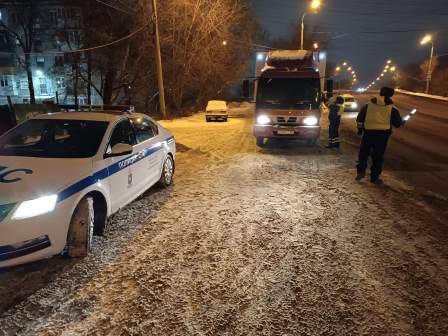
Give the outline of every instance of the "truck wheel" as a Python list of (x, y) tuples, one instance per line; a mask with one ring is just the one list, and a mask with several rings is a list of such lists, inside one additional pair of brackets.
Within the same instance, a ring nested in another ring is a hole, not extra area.
[(164, 188), (168, 187), (172, 184), (173, 180), (174, 172), (174, 162), (173, 158), (169, 155), (168, 155), (164, 162), (162, 172), (158, 185)]
[(94, 212), (94, 202), (93, 197), (87, 196), (82, 199), (77, 206), (72, 216), (67, 239), (66, 254), (70, 257), (75, 258), (87, 256), (90, 251), (93, 238), (94, 224), (95, 213)]
[(258, 147), (263, 147), (265, 146), (264, 137), (256, 137), (256, 143)]

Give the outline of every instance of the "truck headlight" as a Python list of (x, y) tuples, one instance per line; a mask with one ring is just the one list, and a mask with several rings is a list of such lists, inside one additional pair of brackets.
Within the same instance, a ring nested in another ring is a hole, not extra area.
[(257, 124), (262, 125), (266, 125), (270, 123), (271, 121), (269, 117), (264, 115), (261, 115), (257, 117)]
[(44, 196), (33, 200), (22, 202), (17, 209), (14, 214), (12, 218), (17, 220), (29, 218), (37, 216), (48, 213), (53, 211), (56, 205), (57, 199), (57, 195), (50, 195), (48, 196)]
[(304, 124), (308, 126), (314, 126), (318, 124), (318, 118), (317, 118), (313, 116), (309, 116), (311, 117), (306, 117), (303, 121)]

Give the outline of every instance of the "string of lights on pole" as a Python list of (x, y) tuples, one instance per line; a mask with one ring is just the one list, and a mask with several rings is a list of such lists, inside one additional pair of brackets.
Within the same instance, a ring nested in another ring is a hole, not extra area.
[(352, 85), (355, 85), (357, 82), (357, 76), (356, 71), (355, 71), (353, 66), (352, 66), (346, 62), (343, 62), (342, 65), (338, 65), (335, 70), (336, 71), (335, 76), (342, 74), (344, 71), (348, 73), (352, 80)]
[(385, 79), (386, 75), (389, 74), (394, 75), (397, 71), (397, 66), (392, 63), (392, 60), (387, 60), (382, 71), (378, 77), (368, 85), (365, 88), (365, 90), (369, 90), (373, 86), (377, 84), (384, 79)]

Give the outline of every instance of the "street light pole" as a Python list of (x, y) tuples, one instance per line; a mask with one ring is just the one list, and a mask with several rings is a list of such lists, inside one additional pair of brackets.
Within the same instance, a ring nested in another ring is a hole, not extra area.
[(167, 115), (166, 113), (165, 94), (164, 90), (163, 71), (161, 54), (160, 37), (158, 18), (157, 4), (157, 0), (152, 0), (153, 20), (155, 28), (156, 55), (157, 72), (158, 76), (159, 98), (160, 108), (162, 119), (166, 119)]
[(430, 83), (432, 79), (432, 66), (434, 54), (434, 43), (435, 42), (431, 41), (431, 52), (430, 57), (428, 70), (427, 77), (426, 89), (425, 93), (428, 94), (429, 92), (430, 87)]
[(302, 15), (301, 24), (301, 50), (304, 50), (304, 20), (307, 13), (306, 12)]
[[(305, 17), (307, 14), (307, 12), (305, 11), (302, 16), (301, 21), (301, 32), (300, 34), (301, 40), (300, 47), (301, 45), (301, 50), (304, 50), (304, 21)], [(321, 0), (311, 0), (310, 4), (309, 5), (310, 8), (315, 14), (321, 6)]]

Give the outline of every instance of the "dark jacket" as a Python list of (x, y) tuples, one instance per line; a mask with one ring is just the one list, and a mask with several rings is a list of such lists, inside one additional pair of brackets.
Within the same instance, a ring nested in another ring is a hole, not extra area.
[(332, 104), (329, 107), (329, 115), (328, 117), (330, 122), (340, 122), (341, 116), (341, 107), (343, 112), (343, 107), (342, 105)]
[[(358, 130), (367, 133), (383, 133), (392, 134), (392, 127), (399, 128), (403, 125), (403, 121), (400, 114), (398, 109), (395, 107), (392, 108), (391, 119), (391, 128), (385, 131), (381, 130), (365, 130), (363, 126), (365, 122), (368, 108), (368, 104), (366, 104), (361, 110), (357, 118)], [(392, 99), (388, 98), (384, 98), (385, 105), (393, 105)], [(372, 98), (370, 103), (377, 104), (377, 99), (383, 99), (381, 98)]]

